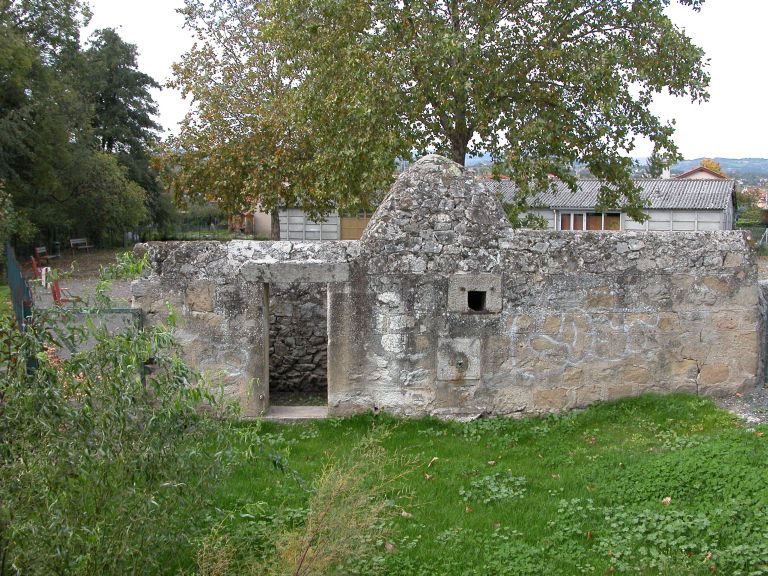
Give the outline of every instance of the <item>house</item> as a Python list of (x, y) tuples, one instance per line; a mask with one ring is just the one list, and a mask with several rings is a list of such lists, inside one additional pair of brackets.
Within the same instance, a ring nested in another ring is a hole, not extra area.
[(307, 241), (322, 240), (359, 240), (372, 215), (371, 213), (362, 213), (351, 215), (341, 215), (335, 211), (327, 215), (323, 221), (313, 221), (303, 210), (296, 208), (279, 210), (280, 232), (281, 240)]
[[(536, 207), (529, 212), (545, 218), (548, 230), (589, 230), (686, 231), (733, 230), (735, 207), (735, 180), (716, 178), (707, 179), (678, 177), (670, 179), (640, 179), (635, 181), (641, 187), (641, 197), (649, 206), (645, 211), (649, 218), (645, 223), (636, 222), (619, 210), (604, 212), (595, 210), (602, 181), (594, 179), (582, 179), (577, 181), (577, 190), (573, 193), (564, 182), (558, 182), (552, 190), (539, 194), (530, 200), (530, 205)], [(493, 183), (501, 192), (503, 201), (512, 202), (515, 191), (514, 183), (507, 181)]]
[[(279, 209), (280, 235), (281, 240), (305, 241), (326, 240), (359, 240), (372, 214), (368, 213), (341, 216), (336, 212), (329, 213), (322, 222), (313, 220), (302, 210), (297, 208)], [(229, 217), (229, 229), (267, 238), (271, 236), (271, 216), (257, 209), (234, 215)]]
[(716, 179), (727, 180), (727, 177), (720, 173), (707, 168), (703, 166), (698, 166), (680, 175), (674, 176), (677, 179)]

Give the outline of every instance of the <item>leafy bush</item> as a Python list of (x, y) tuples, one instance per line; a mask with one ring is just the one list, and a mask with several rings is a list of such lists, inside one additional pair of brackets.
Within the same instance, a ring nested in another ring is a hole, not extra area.
[[(179, 360), (171, 333), (164, 326), (142, 330), (132, 327), (114, 336), (92, 322), (78, 324), (70, 311), (39, 311), (25, 334), (15, 331), (8, 318), (1, 318), (0, 332), (4, 335), (0, 368), (0, 573), (69, 574), (175, 573), (192, 554), (190, 541), (199, 511), (220, 463), (216, 455), (221, 448), (223, 428), (195, 410), (202, 401), (214, 401), (195, 385), (195, 375)], [(88, 339), (88, 348), (63, 360), (56, 353), (63, 341), (80, 345)], [(151, 375), (144, 365), (152, 358)]]
[(148, 255), (144, 254), (141, 258), (137, 258), (131, 250), (126, 252), (120, 253), (115, 256), (115, 263), (110, 264), (101, 268), (100, 273), (101, 280), (131, 279), (139, 277), (142, 273), (149, 265)]

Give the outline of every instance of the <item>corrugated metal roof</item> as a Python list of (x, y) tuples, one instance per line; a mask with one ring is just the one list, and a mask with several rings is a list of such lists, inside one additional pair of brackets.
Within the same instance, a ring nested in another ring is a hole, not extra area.
[[(719, 179), (692, 179), (688, 180), (668, 179), (639, 179), (634, 181), (641, 187), (641, 198), (650, 202), (650, 208), (655, 209), (724, 210), (731, 204), (735, 181)], [(590, 209), (596, 205), (601, 181), (594, 179), (582, 179), (577, 181), (577, 190), (573, 193), (564, 182), (558, 182), (555, 190), (537, 194), (535, 198), (529, 200), (530, 206), (545, 206), (555, 209)], [(511, 202), (514, 197), (515, 186), (511, 181), (492, 182), (496, 190), (500, 185), (504, 201)]]

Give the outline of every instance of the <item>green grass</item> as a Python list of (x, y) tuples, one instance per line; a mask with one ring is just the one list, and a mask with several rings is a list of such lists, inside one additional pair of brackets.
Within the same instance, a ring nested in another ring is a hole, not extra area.
[(248, 458), (241, 458), (218, 490), (212, 519), (244, 555), (268, 553), (270, 533), (301, 523), (308, 500), (308, 488), (328, 461), (342, 458), (372, 427), (391, 429), (383, 444), (389, 454), (415, 458), (417, 466), (391, 493), (388, 545), (372, 541), (368, 556), (352, 560), (340, 573), (405, 575), (564, 574), (768, 574), (768, 440), (762, 435), (765, 428), (745, 430), (735, 419), (706, 400), (689, 396), (643, 397), (593, 407), (585, 411), (539, 419), (483, 419), (464, 424), (431, 419), (403, 420), (384, 415), (370, 415), (298, 425), (246, 424), (235, 428), (235, 442)]
[(6, 285), (0, 285), (0, 315), (10, 314), (12, 310), (11, 301), (10, 288)]

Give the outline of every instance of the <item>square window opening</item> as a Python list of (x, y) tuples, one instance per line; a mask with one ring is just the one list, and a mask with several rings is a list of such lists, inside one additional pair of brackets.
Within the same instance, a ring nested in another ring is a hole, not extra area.
[(473, 311), (480, 312), (485, 311), (486, 307), (486, 291), (473, 291), (469, 290), (467, 294), (468, 294), (467, 299), (468, 308)]

